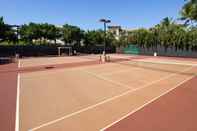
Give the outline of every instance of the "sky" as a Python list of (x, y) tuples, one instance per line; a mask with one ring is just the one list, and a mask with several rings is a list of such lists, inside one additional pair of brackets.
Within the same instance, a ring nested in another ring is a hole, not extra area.
[(147, 28), (151, 27), (159, 23), (163, 18), (167, 17), (171, 17), (175, 19), (180, 17), (180, 11), (184, 3), (184, 0), (0, 0), (0, 16), (4, 16), (4, 21), (9, 24), (22, 24), (32, 22), (43, 23), (47, 22), (51, 24), (59, 25), (68, 24), (79, 26), (81, 28), (86, 30), (90, 29), (99, 29), (103, 27), (101, 23), (99, 23), (99, 19), (104, 18), (110, 19), (113, 22), (109, 25), (119, 25), (126, 29)]

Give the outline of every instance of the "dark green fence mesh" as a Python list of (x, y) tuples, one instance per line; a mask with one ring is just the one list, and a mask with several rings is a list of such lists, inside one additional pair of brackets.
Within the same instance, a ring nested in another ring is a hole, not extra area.
[(123, 52), (126, 54), (134, 54), (138, 55), (140, 52), (139, 48), (138, 47), (138, 46), (131, 44), (129, 44), (129, 46), (125, 48), (124, 48)]

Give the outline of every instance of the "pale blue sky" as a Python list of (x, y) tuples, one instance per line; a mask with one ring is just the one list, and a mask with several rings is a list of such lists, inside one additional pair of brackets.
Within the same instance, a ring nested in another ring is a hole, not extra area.
[(179, 12), (184, 3), (184, 0), (1, 0), (0, 5), (0, 16), (3, 16), (6, 22), (10, 24), (22, 24), (31, 22), (47, 22), (52, 24), (61, 25), (65, 23), (76, 25), (84, 29), (95, 29), (102, 28), (102, 25), (97, 21), (101, 18), (108, 18), (112, 20), (111, 25), (120, 25), (125, 28), (130, 28), (149, 27), (153, 26), (158, 23), (165, 17), (170, 16), (168, 17), (179, 18)]

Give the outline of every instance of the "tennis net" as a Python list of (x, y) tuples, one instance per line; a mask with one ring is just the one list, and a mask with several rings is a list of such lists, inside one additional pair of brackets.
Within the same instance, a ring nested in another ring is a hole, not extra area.
[[(114, 63), (135, 68), (141, 68), (151, 70), (163, 72), (175, 73), (179, 74), (192, 75), (197, 75), (197, 69), (195, 71), (193, 70), (189, 70), (190, 69), (197, 68), (197, 66), (197, 64), (193, 64), (187, 63), (188, 64), (175, 62), (170, 62), (160, 61), (162, 62), (154, 61), (146, 61), (131, 59), (113, 59), (112, 57), (111, 62)], [(188, 69), (188, 71), (183, 71), (186, 70)]]

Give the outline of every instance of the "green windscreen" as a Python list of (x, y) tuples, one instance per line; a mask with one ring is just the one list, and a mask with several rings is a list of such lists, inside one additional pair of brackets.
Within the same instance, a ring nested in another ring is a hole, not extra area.
[(126, 54), (139, 54), (140, 51), (139, 50), (138, 46), (131, 44), (130, 44), (125, 48), (124, 48), (123, 52)]

